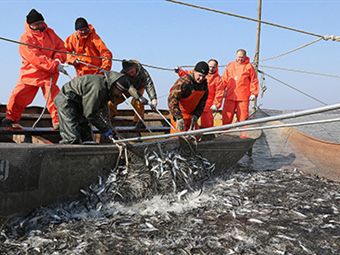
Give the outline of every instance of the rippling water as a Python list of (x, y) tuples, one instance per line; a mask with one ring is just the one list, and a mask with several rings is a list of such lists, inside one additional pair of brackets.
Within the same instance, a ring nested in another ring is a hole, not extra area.
[(268, 151), (268, 144), (262, 139), (256, 143), (252, 160), (245, 156), (237, 166), (220, 178), (206, 182), (202, 188), (192, 192), (183, 191), (163, 196), (158, 196), (135, 203), (125, 204), (111, 201), (99, 208), (85, 209), (84, 200), (38, 210), (27, 218), (17, 218), (8, 223), (1, 233), (0, 254), (340, 254), (340, 184), (304, 174), (296, 166), (302, 162), (297, 162), (295, 153), (281, 154), (273, 154)]

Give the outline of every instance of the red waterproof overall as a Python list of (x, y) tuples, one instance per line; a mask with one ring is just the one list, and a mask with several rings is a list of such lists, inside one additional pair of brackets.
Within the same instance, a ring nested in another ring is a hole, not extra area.
[[(195, 110), (201, 99), (205, 93), (205, 91), (192, 91), (191, 95), (186, 98), (184, 98), (179, 100), (179, 107), (181, 111), (184, 120), (185, 126), (184, 132), (185, 131), (189, 130), (191, 122), (192, 114)], [(177, 130), (177, 124), (172, 115), (170, 115), (171, 119), (171, 122), (172, 126), (176, 128), (176, 130), (175, 131), (172, 127), (169, 133), (175, 133), (179, 132), (181, 131)], [(196, 128), (198, 128), (197, 123), (195, 127)]]

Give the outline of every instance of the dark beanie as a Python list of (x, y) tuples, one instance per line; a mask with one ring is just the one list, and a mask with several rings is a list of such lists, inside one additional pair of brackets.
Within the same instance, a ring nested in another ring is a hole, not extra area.
[(26, 17), (26, 21), (29, 25), (35, 22), (40, 21), (44, 21), (44, 19), (41, 13), (40, 13), (34, 9), (32, 9), (28, 14)]
[(122, 62), (122, 65), (123, 71), (127, 71), (128, 70), (132, 67), (136, 66), (138, 65), (134, 62), (133, 61), (124, 59)]
[(206, 75), (209, 73), (209, 68), (208, 64), (204, 61), (199, 61), (201, 62), (198, 62), (195, 66), (194, 70), (203, 74)]
[(76, 19), (75, 24), (75, 30), (78, 30), (85, 27), (88, 28), (88, 22), (86, 21), (87, 20), (81, 17), (80, 17)]

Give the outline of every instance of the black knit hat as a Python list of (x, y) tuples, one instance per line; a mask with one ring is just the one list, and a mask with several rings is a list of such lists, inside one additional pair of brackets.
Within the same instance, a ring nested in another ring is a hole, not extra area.
[(75, 24), (75, 30), (78, 30), (82, 28), (86, 28), (90, 27), (88, 25), (88, 23), (85, 18), (81, 17), (80, 17), (76, 19)]
[(199, 61), (201, 62), (198, 62), (195, 66), (194, 70), (203, 74), (206, 75), (209, 73), (209, 68), (208, 64), (204, 61)]
[(34, 9), (32, 9), (28, 14), (26, 17), (26, 21), (29, 25), (35, 22), (40, 21), (44, 21), (44, 19), (41, 13), (40, 13)]
[(137, 64), (131, 60), (126, 60), (125, 58), (122, 62), (122, 67), (124, 72), (129, 70), (131, 68), (137, 66)]

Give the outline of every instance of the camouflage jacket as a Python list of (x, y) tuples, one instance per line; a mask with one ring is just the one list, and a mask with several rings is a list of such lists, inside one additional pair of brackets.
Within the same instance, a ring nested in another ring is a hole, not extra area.
[(191, 73), (178, 79), (175, 83), (170, 90), (170, 93), (168, 99), (168, 105), (170, 112), (175, 119), (179, 119), (183, 118), (179, 105), (180, 100), (189, 97), (193, 91), (205, 91), (204, 95), (200, 100), (196, 107), (196, 108), (192, 114), (200, 117), (204, 109), (206, 101), (208, 97), (208, 86), (206, 80), (200, 84), (196, 83)]
[[(136, 60), (130, 60), (130, 62), (137, 64), (138, 68), (137, 72), (137, 76), (133, 78), (128, 76), (129, 79), (131, 84), (138, 90), (142, 88), (145, 88), (146, 91), (151, 101), (153, 99), (157, 99), (157, 97), (155, 87), (150, 75), (146, 69)], [(121, 72), (121, 73), (125, 73), (125, 72), (124, 68)], [(143, 95), (138, 95), (141, 96)]]

